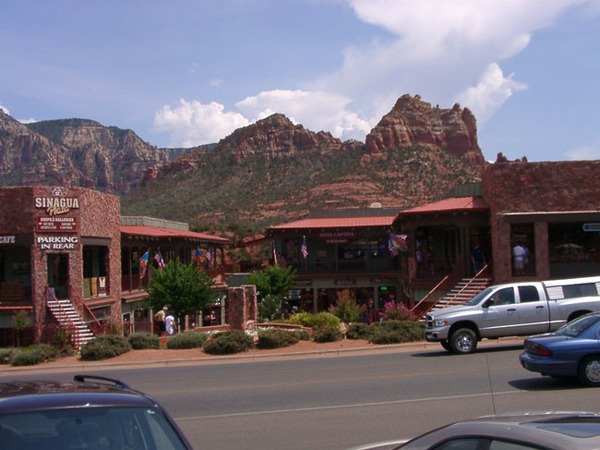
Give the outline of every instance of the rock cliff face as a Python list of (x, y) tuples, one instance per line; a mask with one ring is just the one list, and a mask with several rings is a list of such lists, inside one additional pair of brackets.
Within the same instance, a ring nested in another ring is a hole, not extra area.
[(477, 141), (476, 119), (468, 108), (463, 109), (457, 104), (451, 109), (441, 109), (421, 100), (420, 96), (403, 95), (397, 101), (393, 108), (378, 124), (369, 134), (366, 139), (367, 150), (372, 153), (380, 153), (392, 148), (408, 147), (414, 145), (418, 145), (433, 148), (441, 148), (456, 156), (464, 158), (472, 164), (483, 166), (485, 162)]
[(54, 184), (87, 187), (110, 193), (124, 194), (139, 185), (146, 170), (168, 162), (169, 152), (146, 143), (130, 130), (122, 130), (115, 127), (105, 127), (98, 123), (90, 120), (72, 119), (40, 122), (24, 125), (13, 119), (0, 110), (0, 176), (2, 185), (43, 185)]

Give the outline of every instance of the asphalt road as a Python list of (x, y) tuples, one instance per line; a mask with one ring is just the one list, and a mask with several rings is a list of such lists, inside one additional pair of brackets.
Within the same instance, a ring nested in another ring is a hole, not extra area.
[[(579, 410), (598, 411), (597, 400), (598, 390), (582, 387), (571, 381), (560, 381), (530, 373), (519, 367), (518, 358), (521, 348), (517, 346), (496, 346), (482, 349), (471, 355), (453, 355), (437, 350), (413, 350), (338, 357), (164, 367), (128, 368), (110, 368), (100, 373), (105, 376), (113, 376), (124, 380), (134, 387), (156, 396), (171, 412), (197, 449), (343, 449), (369, 442), (411, 437), (441, 425), (463, 418), (513, 411), (558, 410)], [(72, 377), (72, 373), (50, 373), (46, 378), (58, 379)], [(21, 373), (22, 378), (39, 378), (41, 374)], [(6, 374), (0, 374), (0, 379), (7, 378)]]

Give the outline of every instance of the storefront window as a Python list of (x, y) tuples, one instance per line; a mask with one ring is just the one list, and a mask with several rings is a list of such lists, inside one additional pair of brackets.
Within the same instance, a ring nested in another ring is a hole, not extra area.
[(107, 268), (106, 270), (108, 249), (102, 246), (84, 246), (83, 250), (84, 262), (83, 266), (84, 280), (84, 298), (93, 298), (108, 295), (107, 276)]
[(549, 224), (549, 248), (550, 272), (552, 277), (561, 277), (595, 275), (600, 272), (600, 233), (596, 231), (586, 231), (585, 223), (579, 222), (572, 223), (559, 223)]
[(512, 270), (513, 276), (534, 276), (536, 273), (535, 267), (534, 228), (534, 224), (520, 224), (511, 226), (511, 241), (512, 263)]

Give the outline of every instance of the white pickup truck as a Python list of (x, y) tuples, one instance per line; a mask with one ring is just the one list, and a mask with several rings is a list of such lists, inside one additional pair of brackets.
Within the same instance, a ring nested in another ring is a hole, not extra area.
[(496, 338), (510, 336), (525, 336), (553, 331), (572, 319), (593, 311), (600, 311), (600, 276), (536, 282), (520, 282), (490, 286), (463, 305), (449, 307), (429, 312), (426, 317), (425, 337), (428, 342), (440, 342), (443, 348), (451, 352), (463, 354), (475, 351), (478, 342), (484, 338)]

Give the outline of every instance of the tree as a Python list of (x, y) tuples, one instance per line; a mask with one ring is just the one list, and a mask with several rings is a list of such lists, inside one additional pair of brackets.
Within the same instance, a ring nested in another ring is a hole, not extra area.
[(206, 273), (202, 271), (194, 264), (187, 265), (171, 259), (162, 269), (153, 269), (149, 285), (147, 289), (149, 294), (143, 305), (158, 310), (167, 304), (181, 320), (185, 315), (192, 315), (206, 308), (216, 300), (216, 293), (212, 288), (213, 281)]
[(296, 277), (297, 270), (292, 267), (283, 268), (276, 265), (271, 265), (262, 271), (253, 272), (248, 278), (247, 283), (256, 286), (260, 298), (265, 298), (266, 296), (270, 296), (281, 299), (287, 296), (290, 289)]

